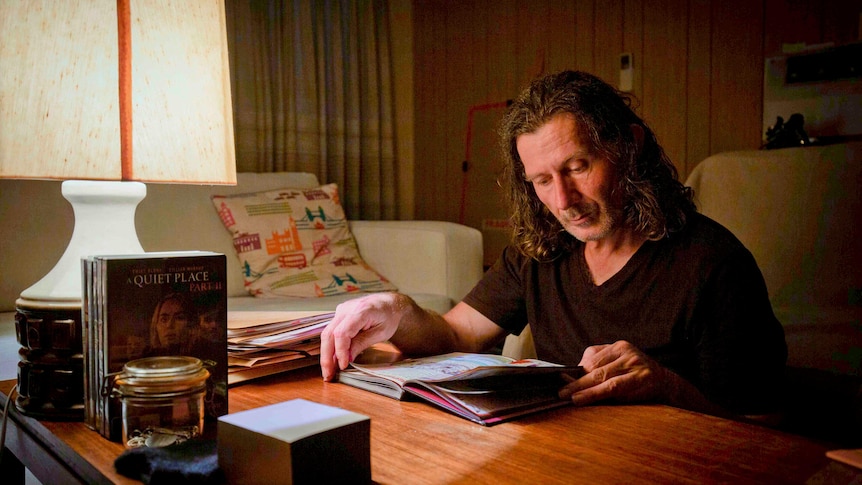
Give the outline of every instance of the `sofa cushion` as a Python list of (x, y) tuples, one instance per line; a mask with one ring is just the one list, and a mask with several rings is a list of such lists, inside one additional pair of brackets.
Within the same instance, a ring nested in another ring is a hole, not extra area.
[(396, 290), (392, 284), (364, 262), (359, 253), (339, 199), (337, 184), (329, 184), (317, 187), (301, 189), (291, 188), (227, 196), (217, 195), (212, 197), (212, 201), (225, 227), (230, 232), (248, 290), (253, 296), (272, 297), (320, 297), (361, 292)]

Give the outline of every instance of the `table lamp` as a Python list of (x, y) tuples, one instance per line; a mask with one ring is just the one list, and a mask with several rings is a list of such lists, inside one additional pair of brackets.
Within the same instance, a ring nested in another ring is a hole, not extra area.
[(66, 251), (49, 274), (22, 292), (16, 303), (16, 332), (21, 346), (16, 405), (23, 413), (38, 417), (83, 418), (81, 347), (81, 257), (98, 254), (130, 254), (144, 252), (136, 234), (135, 210), (146, 194), (146, 182), (202, 184), (236, 184), (236, 175), (224, 0), (1, 0), (0, 9), (0, 178), (62, 179), (62, 193), (74, 209), (75, 227)]

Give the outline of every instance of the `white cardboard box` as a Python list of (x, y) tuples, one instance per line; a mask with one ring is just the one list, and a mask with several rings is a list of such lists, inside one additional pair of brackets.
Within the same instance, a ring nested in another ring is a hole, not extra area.
[(301, 399), (296, 399), (276, 404), (226, 415), (218, 418), (218, 463), (229, 484), (239, 484), (360, 483), (371, 483), (370, 450), (370, 418), (353, 412)]

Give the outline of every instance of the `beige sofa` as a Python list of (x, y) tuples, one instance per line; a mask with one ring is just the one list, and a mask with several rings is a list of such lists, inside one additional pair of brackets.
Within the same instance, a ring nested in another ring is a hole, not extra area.
[(734, 233), (753, 254), (764, 276), (775, 313), (784, 326), (788, 345), (788, 364), (795, 367), (823, 369), (842, 374), (862, 375), (862, 143), (855, 143), (772, 150), (727, 152), (708, 157), (694, 169), (686, 183), (694, 189), (700, 211), (724, 225)]
[[(229, 310), (326, 310), (355, 295), (314, 298), (253, 298), (246, 291), (229, 234), (224, 228), (210, 200), (211, 195), (253, 192), (288, 187), (314, 187), (320, 184), (314, 174), (283, 172), (263, 174), (239, 173), (237, 186), (200, 186), (148, 184), (146, 197), (139, 206), (136, 215), (136, 225), (141, 244), (146, 251), (177, 250), (212, 250), (228, 255), (228, 282)], [(414, 297), (420, 305), (444, 313), (465, 295), (482, 275), (482, 240), (480, 231), (458, 224), (438, 221), (356, 221), (350, 223), (362, 257), (401, 291)], [(60, 257), (71, 235), (73, 224), (72, 209), (60, 193), (60, 183), (51, 181), (0, 180), (0, 218), (3, 222), (3, 236), (0, 240), (0, 266), (4, 274), (0, 281), (0, 311), (12, 311), (18, 295), (49, 271)]]
[(788, 373), (785, 418), (781, 425), (789, 430), (833, 441), (849, 447), (862, 446), (862, 289), (862, 141), (853, 143), (759, 151), (742, 151), (722, 153), (707, 158), (694, 169), (686, 183), (694, 189), (699, 209), (731, 230), (752, 252), (765, 278), (773, 310), (784, 328), (788, 349)]

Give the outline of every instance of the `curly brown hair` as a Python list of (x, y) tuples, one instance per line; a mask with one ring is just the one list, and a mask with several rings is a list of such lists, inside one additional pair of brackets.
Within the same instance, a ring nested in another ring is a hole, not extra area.
[[(689, 214), (696, 211), (692, 190), (679, 182), (677, 169), (663, 151), (651, 129), (632, 111), (632, 96), (619, 91), (593, 75), (578, 71), (565, 71), (544, 76), (532, 82), (509, 107), (501, 125), (500, 132), (503, 155), (506, 161), (500, 182), (512, 207), (513, 245), (524, 254), (539, 260), (551, 260), (575, 246), (577, 240), (568, 233), (538, 198), (532, 185), (525, 177), (525, 169), (515, 144), (520, 135), (534, 132), (557, 114), (568, 113), (574, 116), (578, 129), (589, 143), (591, 152), (610, 160), (618, 170), (620, 183), (615, 191), (622, 191), (624, 206), (622, 210), (623, 222), (651, 240), (659, 240), (683, 228)], [(643, 129), (643, 140), (637, 140), (631, 126), (638, 125)]]

